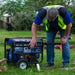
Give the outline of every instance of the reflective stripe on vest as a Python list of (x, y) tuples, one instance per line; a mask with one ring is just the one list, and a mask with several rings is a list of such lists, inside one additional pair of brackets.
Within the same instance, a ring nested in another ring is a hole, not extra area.
[(60, 16), (58, 16), (58, 24), (60, 28), (65, 30), (66, 28), (66, 24), (64, 24), (64, 23)]
[[(66, 28), (66, 23), (65, 25), (62, 19), (59, 15), (58, 17), (58, 24), (60, 28), (65, 30)], [(46, 31), (48, 31), (50, 26), (50, 24), (48, 28), (48, 20), (47, 19), (43, 22), (45, 23)], [(56, 8), (56, 6), (48, 6), (48, 10), (50, 8)]]

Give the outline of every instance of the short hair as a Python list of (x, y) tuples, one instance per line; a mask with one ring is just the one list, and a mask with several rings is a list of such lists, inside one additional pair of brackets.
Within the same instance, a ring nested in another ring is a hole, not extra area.
[(55, 8), (50, 8), (47, 13), (47, 17), (52, 20), (53, 19), (57, 17), (58, 15), (58, 10)]

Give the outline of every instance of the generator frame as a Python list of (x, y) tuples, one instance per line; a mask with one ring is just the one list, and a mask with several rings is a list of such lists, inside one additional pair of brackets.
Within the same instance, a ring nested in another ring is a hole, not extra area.
[[(35, 47), (31, 49), (29, 45), (30, 42), (32, 38), (5, 38), (4, 49), (5, 50), (4, 53), (5, 58), (7, 58), (7, 63), (10, 64), (8, 63), (13, 63), (17, 65), (17, 67), (21, 67), (19, 68), (23, 69), (27, 68), (29, 64), (37, 64), (37, 65), (43, 61), (43, 42), (42, 38), (37, 38), (37, 46), (35, 46)], [(29, 52), (25, 52), (25, 49), (29, 49), (27, 51)], [(9, 54), (10, 51), (11, 54)], [(28, 51), (29, 50), (31, 51)], [(17, 59), (14, 59), (15, 58)]]

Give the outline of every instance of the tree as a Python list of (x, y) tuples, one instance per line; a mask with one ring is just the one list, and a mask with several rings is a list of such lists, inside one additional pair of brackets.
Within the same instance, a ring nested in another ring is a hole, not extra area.
[(31, 30), (31, 26), (34, 20), (35, 14), (36, 13), (31, 13), (33, 12), (28, 10), (28, 13), (27, 11), (23, 11), (19, 12), (16, 14), (14, 14), (16, 15), (12, 17), (12, 25), (14, 30)]
[(19, 12), (23, 11), (28, 10), (32, 11), (37, 10), (38, 6), (38, 2), (37, 2), (34, 0), (15, 0), (17, 1), (10, 0), (6, 0), (6, 3), (3, 5), (2, 6), (0, 9), (1, 10), (1, 14), (7, 13), (10, 14), (12, 13), (14, 15), (18, 12)]
[(72, 27), (71, 32), (75, 34), (75, 6), (74, 6), (69, 9), (72, 11), (70, 11), (72, 18)]
[(7, 13), (10, 14), (15, 14), (16, 12), (20, 12), (22, 10), (23, 6), (21, 3), (22, 0), (18, 0), (14, 1), (7, 0), (5, 4), (1, 6), (3, 7), (0, 8), (1, 12), (1, 14)]

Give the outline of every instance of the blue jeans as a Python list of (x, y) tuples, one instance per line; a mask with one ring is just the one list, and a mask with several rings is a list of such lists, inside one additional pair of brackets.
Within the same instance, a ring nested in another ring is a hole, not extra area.
[[(66, 44), (62, 45), (62, 53), (63, 65), (65, 65), (69, 64), (70, 56), (70, 50), (68, 41), (69, 35), (68, 33)], [(47, 45), (47, 62), (50, 63), (54, 63), (54, 56), (55, 58), (54, 49), (54, 45)], [(55, 29), (52, 30), (48, 32), (47, 33), (47, 43), (54, 43), (55, 35), (56, 37), (57, 30), (53, 30)], [(61, 39), (64, 35), (64, 30), (59, 30), (60, 34)]]

